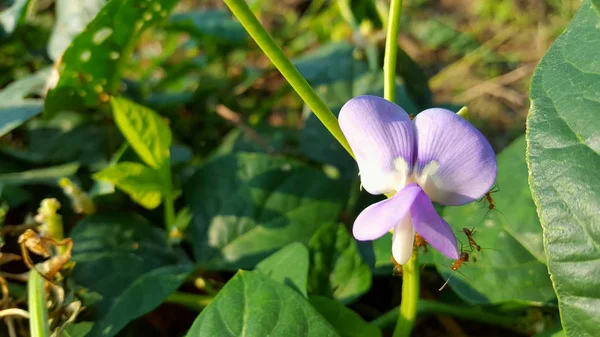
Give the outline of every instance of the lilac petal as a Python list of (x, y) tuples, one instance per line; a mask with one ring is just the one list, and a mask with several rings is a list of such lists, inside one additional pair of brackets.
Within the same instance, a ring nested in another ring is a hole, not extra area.
[(359, 168), (362, 185), (366, 191), (372, 194), (381, 194), (402, 189), (411, 173), (414, 163), (415, 147), (414, 128), (407, 113), (400, 107), (382, 98), (374, 96), (360, 96), (352, 99), (343, 106), (339, 115), (339, 124), (355, 155)]
[(382, 236), (402, 220), (408, 213), (417, 195), (422, 192), (421, 188), (415, 184), (411, 183), (405, 187), (393, 197), (371, 205), (362, 211), (355, 220), (353, 227), (353, 234), (356, 239), (361, 241), (377, 239)]
[(415, 232), (411, 219), (411, 217), (407, 214), (399, 223), (395, 225), (392, 240), (392, 255), (398, 264), (403, 264), (407, 262), (412, 254), (414, 242)]
[(491, 189), (496, 177), (497, 169), (496, 158), (493, 149), (485, 137), (473, 126), (463, 118), (448, 110), (436, 108), (423, 111), (414, 119), (417, 142), (417, 154), (415, 174), (418, 183), (433, 201), (446, 205), (458, 205), (465, 204), (480, 198)]
[(425, 192), (421, 191), (414, 201), (410, 211), (413, 225), (416, 232), (421, 236), (433, 247), (448, 257), (455, 260), (459, 258), (456, 238), (451, 228), (436, 212), (431, 201)]

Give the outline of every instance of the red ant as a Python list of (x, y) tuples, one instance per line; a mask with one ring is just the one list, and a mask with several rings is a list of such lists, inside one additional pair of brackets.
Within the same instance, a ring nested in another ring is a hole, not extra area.
[[(463, 251), (460, 256), (459, 259), (455, 260), (450, 267), (452, 271), (457, 272), (460, 267), (461, 267), (463, 263), (465, 263), (469, 261), (469, 255), (468, 253)], [(451, 278), (454, 275), (450, 275), (450, 276), (442, 286), (438, 291), (442, 291), (448, 283)]]
[(477, 244), (473, 237), (476, 232), (474, 228), (473, 229), (463, 228), (462, 230), (464, 234), (465, 234), (467, 238), (469, 243), (469, 247), (471, 248), (471, 251), (476, 250), (479, 252), (481, 251), (481, 246)]
[(391, 256), (391, 259), (394, 265), (393, 271), (392, 274), (394, 276), (401, 276), (402, 274), (402, 265), (401, 265), (397, 262), (393, 256)]
[(428, 251), (428, 247), (427, 249), (428, 244), (422, 236), (421, 236), (417, 233), (415, 233), (415, 246), (418, 248), (423, 248), (424, 252), (427, 253)]

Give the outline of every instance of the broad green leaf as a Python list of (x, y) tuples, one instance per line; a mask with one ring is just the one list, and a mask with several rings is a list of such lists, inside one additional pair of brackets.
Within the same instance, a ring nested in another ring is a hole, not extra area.
[[(541, 245), (542, 237), (540, 226), (527, 184), (528, 175), (525, 160), (525, 142), (523, 136), (508, 146), (498, 157), (498, 169), (497, 184), (499, 191), (491, 194), (496, 208), (490, 211), (485, 200), (458, 207), (445, 207), (443, 213), (446, 220), (453, 228), (457, 237), (463, 245), (463, 249), (470, 253), (470, 261), (461, 266), (459, 272), (453, 272), (450, 268), (452, 261), (444, 257), (436, 251), (429, 249), (435, 254), (434, 261), (439, 272), (446, 278), (452, 277), (448, 285), (466, 302), (487, 304), (516, 300), (535, 302), (547, 302), (553, 300), (555, 296), (548, 274)], [(462, 228), (475, 229), (474, 239), (481, 247), (481, 252), (472, 251)]]
[(94, 175), (94, 179), (105, 181), (112, 183), (118, 188), (125, 192), (137, 203), (148, 209), (154, 209), (160, 204), (162, 193), (166, 187), (160, 174), (156, 170), (138, 163), (132, 162), (122, 162), (106, 168)]
[(77, 283), (101, 295), (102, 299), (91, 308), (95, 314), (94, 325), (87, 337), (110, 337), (115, 335), (131, 321), (151, 311), (159, 305), (183, 283), (189, 273), (193, 270), (193, 266), (181, 252), (167, 246), (166, 235), (159, 229), (154, 227), (143, 218), (134, 214), (100, 214), (87, 217), (78, 223), (71, 235), (75, 243), (72, 259), (76, 262), (73, 277)]
[(79, 163), (69, 163), (62, 165), (49, 167), (19, 172), (8, 173), (0, 174), (0, 185), (14, 185), (37, 184), (46, 184), (55, 186), (60, 178), (74, 175), (79, 168)]
[(368, 323), (359, 315), (336, 300), (321, 296), (311, 296), (309, 300), (311, 304), (336, 330), (341, 337), (378, 337), (382, 336), (381, 330), (377, 327)]
[(2, 38), (11, 35), (19, 24), (24, 20), (27, 14), (27, 8), (30, 0), (13, 0), (8, 2), (11, 5), (0, 13), (0, 38)]
[(262, 154), (239, 153), (216, 158), (201, 166), (190, 179), (184, 183), (184, 196), (194, 218), (188, 230), (194, 243), (194, 256), (205, 268), (229, 269), (250, 268), (274, 251), (292, 242), (307, 243), (320, 226), (336, 220), (347, 197), (347, 188), (343, 182), (329, 179), (320, 171), (306, 166), (292, 160)]
[(45, 68), (35, 73), (22, 78), (11, 83), (0, 91), (0, 103), (13, 102), (15, 101), (20, 102), (32, 95), (39, 96), (43, 96), (44, 94), (46, 83), (52, 72), (52, 68)]
[(119, 1), (109, 1), (79, 35), (74, 38), (62, 56), (61, 63), (59, 67), (59, 78), (55, 87), (49, 92), (45, 102), (44, 115), (51, 116), (61, 110), (79, 111), (97, 107), (108, 102), (110, 95), (115, 94), (119, 88), (123, 69), (138, 38), (144, 30), (159, 23), (166, 18), (177, 1), (173, 0), (152, 0), (148, 1), (126, 0)]
[(107, 2), (107, 0), (90, 0), (73, 2), (69, 0), (56, 0), (55, 4), (56, 16), (56, 22), (47, 47), (48, 54), (53, 61), (59, 60), (63, 53), (71, 43), (74, 38), (83, 31), (86, 26), (97, 14)]
[(369, 266), (363, 261), (353, 238), (342, 224), (332, 224), (321, 227), (315, 234), (309, 244), (311, 263), (309, 278), (309, 293), (330, 296), (344, 303), (351, 302), (370, 289), (372, 276)]
[(283, 284), (287, 285), (296, 290), (305, 297), (307, 297), (307, 282), (309, 267), (309, 255), (308, 250), (303, 244), (297, 243), (291, 243), (265, 259), (258, 263), (255, 270)]
[(600, 49), (600, 15), (586, 0), (566, 30), (552, 46), (537, 67), (532, 80), (530, 93), (532, 104), (527, 121), (528, 162), (530, 170), (530, 185), (542, 226), (549, 271), (558, 297), (562, 323), (567, 335), (572, 337), (597, 336), (600, 323), (600, 280), (597, 276), (600, 269), (600, 182), (597, 175), (600, 162), (600, 61), (597, 54)]
[(338, 335), (331, 325), (313, 308), (305, 298), (292, 289), (257, 272), (239, 271), (225, 286), (219, 293), (213, 302), (206, 307), (198, 317), (188, 332), (187, 337), (214, 336), (292, 336), (315, 337), (333, 337)]
[(111, 102), (114, 118), (117, 125), (131, 146), (142, 160), (148, 165), (154, 168), (158, 169), (164, 166), (169, 159), (169, 147), (172, 141), (172, 137), (170, 129), (160, 115), (150, 109), (122, 98), (112, 98)]
[(214, 44), (224, 44), (242, 45), (248, 42), (248, 35), (242, 26), (236, 21), (232, 19), (230, 14), (221, 10), (208, 10), (206, 11), (198, 11), (174, 14), (171, 18), (169, 28), (188, 32), (198, 40), (203, 42), (203, 45)]

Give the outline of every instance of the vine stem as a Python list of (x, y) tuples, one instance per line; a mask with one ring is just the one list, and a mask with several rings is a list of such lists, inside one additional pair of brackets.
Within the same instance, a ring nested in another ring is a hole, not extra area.
[(264, 28), (248, 6), (244, 0), (223, 0), (234, 15), (265, 54), (271, 61), (302, 99), (309, 107), (329, 131), (351, 156), (354, 157), (353, 153), (347, 141), (340, 128), (335, 116), (286, 56), (268, 32)]
[(398, 46), (398, 38), (400, 26), (400, 22), (402, 13), (402, 8), (403, 0), (391, 0), (391, 4), (388, 19), (384, 60), (384, 98), (392, 102), (395, 102), (395, 87), (396, 65)]

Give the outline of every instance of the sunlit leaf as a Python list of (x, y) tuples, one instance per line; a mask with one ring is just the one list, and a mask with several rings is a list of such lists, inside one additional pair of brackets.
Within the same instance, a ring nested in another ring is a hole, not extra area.
[(177, 1), (173, 0), (153, 0), (147, 1), (124, 0), (120, 1), (109, 1), (86, 27), (83, 32), (75, 37), (69, 47), (65, 50), (58, 68), (60, 76), (54, 89), (49, 92), (45, 102), (44, 115), (51, 116), (60, 110), (69, 110), (80, 111), (108, 103), (110, 95), (115, 94), (119, 88), (123, 69), (135, 43), (144, 30), (159, 23), (166, 18)]
[(346, 199), (347, 188), (343, 182), (329, 179), (320, 171), (303, 165), (296, 161), (262, 154), (238, 153), (217, 158), (200, 167), (184, 185), (184, 196), (194, 218), (188, 230), (192, 237), (195, 258), (207, 268), (227, 269), (250, 268), (272, 252), (292, 242), (307, 243), (316, 231), (323, 225), (335, 221)]
[(165, 190), (165, 184), (161, 176), (156, 170), (138, 163), (130, 162), (123, 162), (110, 166), (95, 174), (93, 178), (112, 183), (118, 188), (126, 192), (137, 203), (148, 209), (156, 208), (160, 204), (162, 194)]
[(89, 0), (73, 2), (69, 0), (56, 0), (55, 4), (56, 16), (56, 22), (47, 48), (48, 54), (55, 61), (59, 59), (75, 37), (84, 30), (86, 26), (97, 14), (107, 2), (107, 0)]
[(142, 160), (148, 165), (156, 169), (160, 168), (167, 164), (170, 156), (169, 147), (172, 141), (172, 137), (170, 129), (160, 115), (150, 109), (122, 98), (112, 98), (111, 103), (116, 124), (131, 146)]

